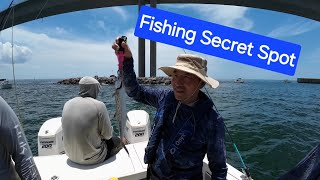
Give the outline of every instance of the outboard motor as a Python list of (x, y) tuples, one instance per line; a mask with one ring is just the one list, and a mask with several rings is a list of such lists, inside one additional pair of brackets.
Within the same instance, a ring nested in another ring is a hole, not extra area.
[(61, 121), (61, 117), (57, 117), (59, 118), (53, 118), (48, 120), (44, 122), (40, 129), (38, 133), (38, 155), (41, 156), (53, 155), (64, 154), (63, 135)]
[[(61, 117), (56, 117), (58, 118), (53, 118), (48, 120), (44, 122), (40, 129), (38, 133), (38, 155), (40, 156), (57, 155), (65, 153), (63, 141), (63, 133), (62, 128)], [(150, 134), (150, 126), (149, 115), (146, 111), (142, 110), (132, 110), (127, 113), (126, 129), (124, 134), (129, 144), (145, 141), (148, 141)]]
[(146, 111), (142, 110), (132, 110), (127, 113), (127, 117), (125, 134), (124, 135), (129, 144), (131, 144), (144, 141), (148, 141), (150, 134), (150, 126), (149, 115)]

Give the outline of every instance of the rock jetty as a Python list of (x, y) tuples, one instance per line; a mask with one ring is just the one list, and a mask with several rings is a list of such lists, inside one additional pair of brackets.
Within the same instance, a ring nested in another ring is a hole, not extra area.
[(309, 83), (316, 84), (320, 84), (320, 79), (312, 78), (297, 78), (297, 82), (300, 83)]
[[(171, 83), (171, 78), (169, 77), (138, 77), (137, 79), (139, 83), (139, 84), (160, 85), (170, 85)], [(109, 77), (102, 77), (94, 76), (95, 80), (96, 79), (103, 85), (107, 84), (112, 85), (115, 83), (116, 77), (117, 76), (112, 75)], [(78, 77), (76, 78), (71, 78), (62, 80), (57, 82), (58, 84), (71, 85), (78, 85), (80, 80), (83, 77)]]

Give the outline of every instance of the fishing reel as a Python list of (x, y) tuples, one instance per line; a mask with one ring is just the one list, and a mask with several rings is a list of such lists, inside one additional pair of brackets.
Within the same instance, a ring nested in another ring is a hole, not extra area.
[[(118, 43), (117, 44), (119, 47), (117, 54), (118, 60), (118, 69), (121, 70), (123, 69), (124, 53), (124, 48), (121, 46), (122, 42), (127, 42), (127, 38), (126, 36), (122, 36), (118, 39)], [(118, 76), (119, 78), (119, 75)]]
[(118, 51), (120, 51), (124, 52), (124, 48), (121, 46), (122, 42), (126, 42), (125, 43), (127, 42), (127, 37), (126, 36), (122, 36), (118, 39), (118, 43), (119, 49)]

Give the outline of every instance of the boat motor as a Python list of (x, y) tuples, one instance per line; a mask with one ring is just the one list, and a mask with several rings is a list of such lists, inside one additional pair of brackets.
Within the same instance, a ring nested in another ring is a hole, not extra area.
[[(56, 117), (58, 118), (53, 118), (48, 120), (44, 122), (40, 129), (38, 133), (38, 155), (40, 156), (55, 155), (64, 154), (63, 134), (61, 121), (61, 117)], [(126, 129), (124, 135), (127, 140), (129, 144), (145, 141), (147, 142), (150, 135), (150, 126), (149, 115), (146, 111), (142, 110), (132, 110), (127, 113)]]
[(132, 110), (128, 112), (127, 115), (126, 127), (124, 135), (129, 144), (131, 144), (144, 141), (148, 141), (150, 134), (150, 126), (149, 115), (146, 111), (142, 110)]
[(63, 135), (61, 121), (61, 117), (56, 117), (58, 118), (53, 118), (48, 120), (44, 122), (40, 129), (38, 133), (38, 155), (41, 156), (53, 155), (64, 154)]

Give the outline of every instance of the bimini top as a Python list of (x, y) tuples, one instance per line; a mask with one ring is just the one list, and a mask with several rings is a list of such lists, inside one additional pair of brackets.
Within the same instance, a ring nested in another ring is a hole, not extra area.
[[(108, 1), (94, 0), (90, 0), (90, 4), (87, 0), (76, 0), (78, 1), (70, 0), (49, 1), (43, 0), (20, 0), (20, 3), (14, 4), (9, 7), (10, 4), (7, 5), (8, 7), (4, 9), (0, 10), (0, 24), (1, 30), (8, 28), (12, 26), (12, 14), (11, 7), (14, 7), (14, 25), (16, 25), (34, 20), (40, 18), (71, 12), (105, 7), (119, 6), (132, 5), (136, 5), (140, 1), (134, 0)], [(213, 4), (235, 5), (238, 6), (250, 7), (277, 11), (300, 16), (315, 20), (320, 22), (320, 1), (318, 0), (299, 1), (285, 0), (269, 1), (271, 0), (261, 0), (257, 1), (247, 0), (238, 1), (230, 0), (224, 0), (222, 3), (221, 0), (183, 0), (185, 1), (177, 0), (149, 0), (151, 1), (139, 0), (144, 3), (149, 2), (153, 4), (157, 3), (158, 4), (181, 3)]]

